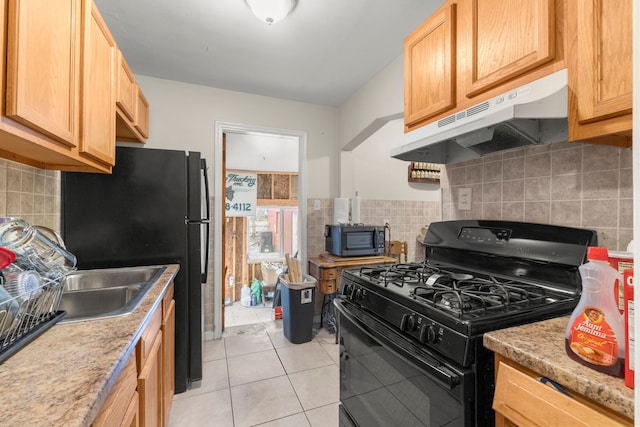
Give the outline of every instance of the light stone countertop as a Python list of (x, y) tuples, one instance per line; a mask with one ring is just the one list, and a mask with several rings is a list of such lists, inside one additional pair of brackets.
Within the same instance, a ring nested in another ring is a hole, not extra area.
[(486, 333), (483, 339), (485, 347), (519, 364), (555, 381), (570, 391), (576, 392), (630, 419), (634, 419), (634, 390), (625, 386), (624, 380), (598, 372), (570, 359), (566, 354), (565, 345), (565, 332), (570, 316), (563, 317)]
[(106, 319), (64, 324), (56, 324), (3, 363), (0, 367), (0, 426), (86, 426), (90, 424), (108, 395), (113, 384), (128, 358), (135, 349), (135, 344), (149, 319), (149, 314), (160, 304), (169, 284), (178, 272), (179, 265), (170, 265), (143, 299), (137, 309), (129, 315)]

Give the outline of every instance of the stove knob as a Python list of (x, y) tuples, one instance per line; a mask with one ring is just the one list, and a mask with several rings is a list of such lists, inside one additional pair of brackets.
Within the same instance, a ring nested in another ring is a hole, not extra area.
[(363, 300), (365, 296), (365, 293), (363, 289), (359, 288), (355, 291), (355, 295), (353, 299), (356, 301), (361, 300)]
[(349, 297), (350, 299), (355, 301), (356, 297), (356, 294), (359, 289), (354, 285), (352, 285), (349, 290)]
[(423, 324), (420, 331), (419, 339), (421, 343), (430, 343), (428, 342), (435, 343), (436, 341), (436, 331), (433, 325), (429, 325)]
[(346, 296), (350, 296), (351, 295), (352, 285), (348, 284), (345, 284), (342, 290), (342, 294)]
[(416, 329), (416, 321), (415, 316), (406, 314), (404, 314), (401, 319), (400, 329), (403, 331), (412, 331)]
[(419, 342), (423, 344), (427, 342), (427, 336), (428, 326), (425, 324), (424, 323), (421, 327), (419, 337)]
[(427, 335), (427, 339), (429, 342), (436, 343), (438, 340), (435, 327), (432, 325), (428, 327)]

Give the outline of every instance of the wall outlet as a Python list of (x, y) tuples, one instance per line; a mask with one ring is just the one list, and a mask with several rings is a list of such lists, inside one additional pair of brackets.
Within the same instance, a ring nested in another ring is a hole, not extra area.
[(320, 200), (316, 200), (318, 199), (314, 200), (313, 206), (314, 210), (320, 210)]
[(472, 192), (472, 188), (460, 188), (458, 194), (458, 209), (461, 210), (467, 211), (471, 210)]

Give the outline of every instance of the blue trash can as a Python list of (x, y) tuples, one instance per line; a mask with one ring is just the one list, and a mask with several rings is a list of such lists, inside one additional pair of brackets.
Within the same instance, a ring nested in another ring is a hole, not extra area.
[(314, 309), (315, 304), (316, 278), (305, 274), (301, 283), (290, 283), (281, 276), (278, 279), (280, 283), (282, 304), (283, 328), (285, 337), (292, 343), (298, 344), (311, 341)]

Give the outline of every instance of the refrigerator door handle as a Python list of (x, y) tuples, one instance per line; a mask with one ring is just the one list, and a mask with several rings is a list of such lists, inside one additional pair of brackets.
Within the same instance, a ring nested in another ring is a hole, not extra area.
[(209, 190), (208, 175), (206, 161), (205, 159), (201, 159), (201, 168), (203, 172), (204, 184), (204, 186), (206, 201), (205, 205), (206, 209), (206, 215), (205, 220), (210, 220), (210, 212), (209, 201), (210, 199)]
[(209, 190), (208, 174), (207, 169), (206, 159), (202, 158), (201, 161), (201, 168), (203, 176), (204, 182), (205, 199), (206, 215), (205, 219), (204, 224), (206, 228), (205, 239), (205, 250), (204, 267), (201, 279), (201, 283), (206, 283), (208, 274), (208, 265), (210, 240), (210, 208), (209, 203), (210, 199)]
[(206, 227), (205, 247), (204, 270), (203, 270), (201, 279), (201, 283), (205, 283), (207, 282), (208, 270), (209, 248), (210, 223), (211, 222), (207, 221), (202, 224)]

